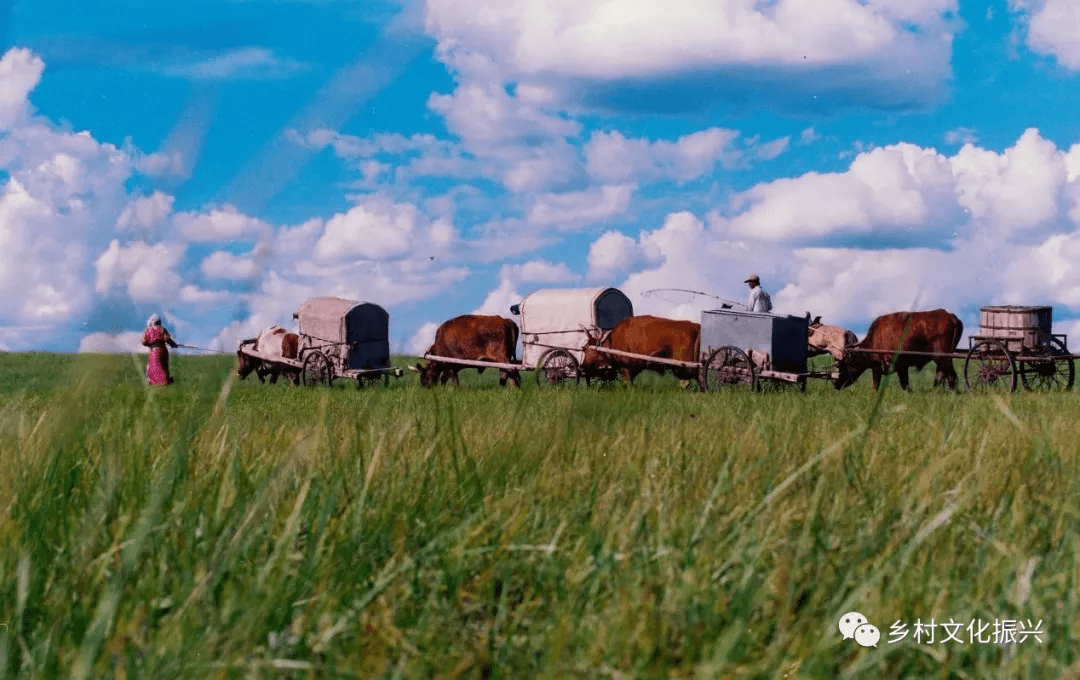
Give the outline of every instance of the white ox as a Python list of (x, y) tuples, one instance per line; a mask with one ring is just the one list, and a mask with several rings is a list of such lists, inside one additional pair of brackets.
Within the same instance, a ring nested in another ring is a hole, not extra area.
[[(260, 332), (256, 338), (242, 341), (237, 352), (239, 363), (237, 375), (242, 380), (254, 370), (261, 383), (265, 381), (265, 376), (271, 376), (270, 384), (276, 384), (279, 374), (284, 373), (297, 385), (300, 381), (300, 370), (277, 362), (283, 359), (296, 360), (299, 348), (299, 335), (273, 324)], [(246, 346), (266, 359), (251, 356), (243, 351)]]
[(809, 325), (808, 340), (808, 356), (816, 356), (829, 353), (839, 362), (843, 359), (844, 353), (847, 348), (858, 343), (858, 338), (853, 332), (837, 326), (825, 325), (820, 322), (821, 317), (817, 316)]

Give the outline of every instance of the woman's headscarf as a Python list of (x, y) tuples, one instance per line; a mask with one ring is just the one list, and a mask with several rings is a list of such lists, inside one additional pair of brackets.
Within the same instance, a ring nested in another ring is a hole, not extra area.
[(156, 314), (152, 314), (148, 319), (146, 325), (148, 329), (152, 326), (159, 325), (161, 324), (161, 318)]

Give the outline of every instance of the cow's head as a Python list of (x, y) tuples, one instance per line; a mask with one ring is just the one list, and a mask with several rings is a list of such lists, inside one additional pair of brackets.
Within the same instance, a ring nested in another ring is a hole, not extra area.
[(842, 354), (842, 358), (836, 362), (838, 376), (834, 381), (835, 390), (840, 390), (853, 384), (870, 366), (871, 356), (866, 353), (851, 350), (851, 348), (845, 348)]
[(585, 328), (587, 339), (586, 343), (582, 349), (583, 354), (580, 369), (583, 374), (599, 376), (604, 374), (610, 370), (611, 366), (607, 355), (594, 349), (601, 343), (603, 335), (599, 329), (593, 328)]
[(436, 383), (439, 376), (439, 367), (434, 363), (429, 361), (426, 366), (419, 363), (416, 364), (415, 370), (419, 373), (421, 386), (427, 388), (431, 387)]
[[(239, 379), (245, 379), (250, 373), (259, 368), (262, 362), (258, 359), (243, 353), (241, 349), (237, 349), (237, 355), (239, 362), (237, 370), (237, 375)], [(241, 347), (249, 342), (250, 341), (241, 342)]]

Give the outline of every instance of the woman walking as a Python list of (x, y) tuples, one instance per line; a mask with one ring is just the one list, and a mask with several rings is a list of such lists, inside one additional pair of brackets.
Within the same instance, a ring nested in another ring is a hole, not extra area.
[(146, 328), (142, 340), (142, 345), (150, 348), (146, 372), (147, 385), (165, 385), (170, 384), (174, 381), (169, 372), (169, 354), (166, 345), (175, 348), (179, 346), (163, 326), (159, 316), (155, 314), (148, 319)]

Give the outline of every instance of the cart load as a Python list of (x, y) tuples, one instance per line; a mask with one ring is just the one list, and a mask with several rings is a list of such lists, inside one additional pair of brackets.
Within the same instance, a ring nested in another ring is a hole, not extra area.
[(1011, 352), (1020, 352), (1026, 350), (1039, 350), (1053, 343), (1054, 337), (1052, 333), (1052, 306), (987, 306), (980, 309), (980, 327), (979, 338), (994, 339), (1001, 341)]

